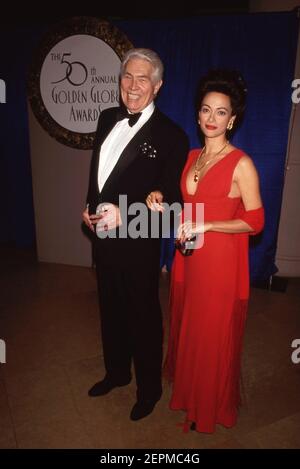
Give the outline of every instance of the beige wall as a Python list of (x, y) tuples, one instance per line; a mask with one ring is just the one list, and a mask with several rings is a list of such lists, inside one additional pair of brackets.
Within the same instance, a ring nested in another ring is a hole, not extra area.
[[(300, 182), (300, 104), (294, 104), (290, 124), (290, 128), (289, 145), (287, 157), (287, 168), (286, 172), (280, 221), (276, 259), (276, 264), (279, 270), (278, 275), (287, 276), (300, 276)], [(297, 58), (295, 73), (295, 77), (300, 78), (300, 36), (299, 34)]]
[(38, 259), (45, 262), (68, 264), (86, 266), (91, 266), (91, 245), (89, 240), (83, 233), (81, 227), (81, 216), (85, 203), (88, 180), (88, 176), (91, 151), (77, 150), (59, 143), (45, 132), (36, 119), (28, 104), (29, 114), (29, 121), (33, 191), (36, 230)]

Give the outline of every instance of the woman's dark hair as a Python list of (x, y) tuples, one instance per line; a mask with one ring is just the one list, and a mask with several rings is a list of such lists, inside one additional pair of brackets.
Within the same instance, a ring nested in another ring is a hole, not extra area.
[(238, 71), (225, 69), (215, 69), (209, 71), (199, 82), (196, 101), (197, 113), (199, 112), (201, 105), (206, 94), (210, 92), (219, 92), (228, 96), (230, 100), (232, 109), (232, 115), (236, 115), (235, 128), (239, 125), (243, 117), (245, 109), (247, 89), (244, 79)]

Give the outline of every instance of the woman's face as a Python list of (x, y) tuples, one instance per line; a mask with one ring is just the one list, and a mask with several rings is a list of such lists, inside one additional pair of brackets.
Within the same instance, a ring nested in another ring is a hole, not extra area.
[(217, 137), (221, 135), (226, 133), (227, 128), (229, 121), (234, 121), (235, 117), (236, 116), (232, 116), (232, 109), (230, 100), (229, 96), (219, 92), (210, 92), (205, 95), (200, 108), (198, 115), (198, 121), (201, 129), (203, 133), (206, 137)]

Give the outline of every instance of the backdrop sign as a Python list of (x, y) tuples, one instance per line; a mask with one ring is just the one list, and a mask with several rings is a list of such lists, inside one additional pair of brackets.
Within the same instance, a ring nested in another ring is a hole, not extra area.
[(32, 65), (28, 82), (28, 93), (33, 112), (45, 130), (60, 142), (75, 148), (91, 149), (97, 122), (102, 109), (119, 105), (119, 72), (121, 60), (125, 53), (132, 45), (124, 34), (106, 21), (87, 17), (80, 17), (71, 19), (54, 27), (43, 40), (38, 49)]

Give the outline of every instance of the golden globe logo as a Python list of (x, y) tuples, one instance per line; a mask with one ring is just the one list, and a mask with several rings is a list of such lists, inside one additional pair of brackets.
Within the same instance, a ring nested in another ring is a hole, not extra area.
[(40, 85), (42, 99), (51, 117), (61, 126), (74, 132), (89, 133), (95, 132), (97, 121), (102, 110), (108, 107), (117, 106), (119, 101), (118, 88), (118, 78), (120, 66), (120, 59), (112, 48), (100, 39), (86, 35), (75, 35), (65, 39), (53, 47), (45, 59), (41, 70)]
[(78, 17), (69, 20), (54, 27), (53, 31), (49, 32), (40, 45), (30, 73), (28, 84), (29, 97), (34, 114), (47, 132), (61, 142), (72, 147), (88, 149), (92, 147), (95, 132), (98, 119), (102, 111), (109, 107), (119, 106), (119, 73), (121, 60), (126, 51), (133, 46), (121, 32), (107, 22), (96, 18), (84, 17)]

